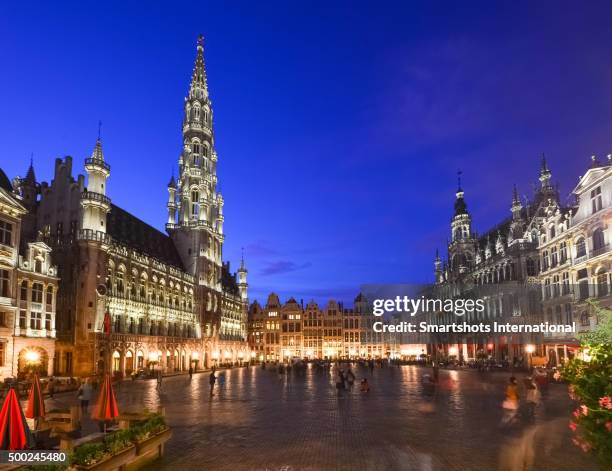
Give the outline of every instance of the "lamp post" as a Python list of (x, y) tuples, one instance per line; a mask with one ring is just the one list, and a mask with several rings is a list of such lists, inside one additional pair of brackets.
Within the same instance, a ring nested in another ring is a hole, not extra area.
[(37, 368), (40, 362), (40, 354), (36, 351), (32, 350), (28, 350), (25, 354), (25, 360), (30, 374), (33, 374)]
[(525, 346), (525, 350), (528, 355), (528, 367), (529, 371), (531, 370), (532, 366), (532, 356), (535, 351), (535, 347), (533, 344), (529, 344)]

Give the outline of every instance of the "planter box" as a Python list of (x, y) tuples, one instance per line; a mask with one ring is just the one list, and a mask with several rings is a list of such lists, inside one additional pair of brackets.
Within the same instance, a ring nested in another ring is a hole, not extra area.
[[(171, 431), (168, 427), (167, 429), (153, 436), (152, 436), (141, 442), (137, 442), (136, 445), (137, 455), (141, 456), (153, 450), (157, 450), (161, 446), (162, 446), (170, 439), (172, 435)], [(162, 454), (160, 449), (160, 456)]]
[(89, 466), (84, 466), (78, 465), (74, 466), (75, 470), (87, 471), (91, 470), (100, 471), (111, 471), (122, 470), (125, 466), (136, 458), (136, 447), (132, 445), (119, 453), (111, 456), (101, 461)]

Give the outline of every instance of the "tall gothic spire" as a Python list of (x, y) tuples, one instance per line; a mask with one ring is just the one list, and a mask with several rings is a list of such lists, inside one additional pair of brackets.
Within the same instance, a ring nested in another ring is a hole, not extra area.
[(458, 186), (456, 194), (456, 200), (454, 205), (455, 213), (454, 215), (457, 216), (461, 214), (467, 214), (467, 205), (464, 199), (464, 192), (461, 186), (461, 179), (462, 171), (458, 170), (457, 174)]
[(207, 81), (203, 50), (204, 39), (202, 35), (199, 35), (197, 42), (197, 52), (194, 66), (190, 88), (190, 96), (194, 95), (198, 89), (203, 90), (204, 96), (207, 97), (208, 93)]
[(550, 182), (552, 174), (547, 165), (546, 156), (542, 154), (539, 179), (541, 183), (541, 189), (549, 189), (551, 186)]

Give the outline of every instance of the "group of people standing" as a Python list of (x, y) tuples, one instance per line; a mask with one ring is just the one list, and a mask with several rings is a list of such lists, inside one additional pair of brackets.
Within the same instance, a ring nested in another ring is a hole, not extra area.
[[(502, 425), (512, 425), (518, 422), (519, 418), (519, 412), (521, 403), (518, 382), (515, 376), (511, 376), (505, 392), (505, 398), (502, 404), (504, 412), (502, 420)], [(524, 415), (527, 420), (533, 421), (535, 418), (536, 409), (541, 400), (541, 393), (537, 383), (532, 376), (528, 376), (523, 380), (524, 390)]]

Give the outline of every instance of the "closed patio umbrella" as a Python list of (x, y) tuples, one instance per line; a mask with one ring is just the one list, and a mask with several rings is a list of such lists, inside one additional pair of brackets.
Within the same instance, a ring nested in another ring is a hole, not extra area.
[(25, 414), (27, 418), (37, 419), (41, 418), (45, 416), (45, 410), (44, 397), (42, 393), (41, 382), (40, 384), (39, 376), (35, 373), (33, 382), (28, 398)]
[(11, 387), (4, 401), (0, 414), (0, 449), (7, 450), (22, 450), (34, 446), (33, 438), (18, 400), (15, 390)]
[(93, 412), (92, 419), (106, 423), (107, 422), (112, 420), (119, 416), (119, 412), (117, 402), (111, 380), (110, 374), (106, 374), (100, 391), (97, 404)]

